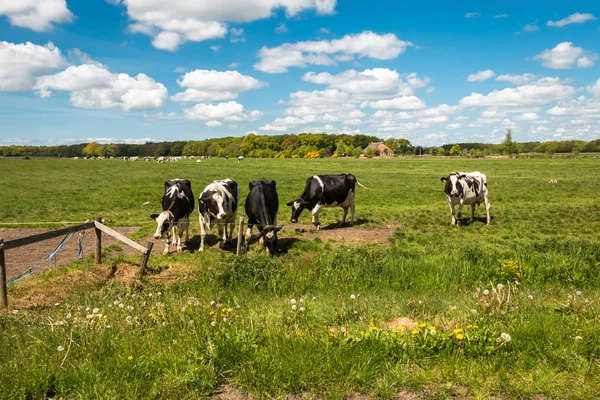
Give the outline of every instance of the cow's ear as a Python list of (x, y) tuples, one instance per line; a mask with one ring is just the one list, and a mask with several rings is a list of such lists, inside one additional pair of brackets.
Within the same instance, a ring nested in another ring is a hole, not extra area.
[(460, 180), (464, 180), (466, 177), (466, 175), (462, 174), (464, 175), (460, 175)]
[(156, 220), (158, 218), (159, 214), (151, 214), (150, 217), (152, 220)]
[(446, 177), (442, 177), (441, 180), (441, 182), (445, 182), (443, 183), (447, 182), (448, 178)]
[(296, 200), (292, 200), (294, 201), (291, 201), (285, 204), (288, 206), (293, 206), (293, 205)]
[(274, 233), (275, 232), (276, 232), (280, 231), (283, 227), (283, 225), (280, 225), (273, 228)]

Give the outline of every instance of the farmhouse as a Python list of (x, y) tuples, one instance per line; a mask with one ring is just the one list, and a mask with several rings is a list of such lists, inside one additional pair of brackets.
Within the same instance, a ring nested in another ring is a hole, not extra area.
[(370, 148), (374, 150), (377, 157), (378, 156), (393, 156), (394, 152), (387, 146), (382, 142), (372, 142), (363, 150), (362, 154), (365, 154), (368, 149)]

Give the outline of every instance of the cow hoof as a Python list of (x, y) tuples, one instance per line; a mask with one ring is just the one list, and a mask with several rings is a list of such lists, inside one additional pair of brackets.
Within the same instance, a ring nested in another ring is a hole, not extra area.
[(163, 251), (163, 255), (168, 255), (169, 251), (166, 249), (164, 250)]
[(177, 250), (178, 253), (182, 253), (183, 252), (183, 248), (182, 247), (178, 247)]
[(199, 251), (204, 251), (204, 246), (201, 246), (199, 249)]

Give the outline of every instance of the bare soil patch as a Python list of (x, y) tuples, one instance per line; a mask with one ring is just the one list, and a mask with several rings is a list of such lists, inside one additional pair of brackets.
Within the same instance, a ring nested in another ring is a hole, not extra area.
[(286, 225), (283, 229), (286, 235), (294, 236), (301, 240), (311, 240), (318, 238), (324, 241), (332, 241), (344, 243), (355, 244), (360, 242), (383, 243), (387, 243), (389, 237), (393, 235), (397, 229), (402, 228), (402, 225), (398, 223), (383, 223), (379, 225), (367, 227), (335, 224), (323, 227), (318, 232), (313, 225), (293, 224)]

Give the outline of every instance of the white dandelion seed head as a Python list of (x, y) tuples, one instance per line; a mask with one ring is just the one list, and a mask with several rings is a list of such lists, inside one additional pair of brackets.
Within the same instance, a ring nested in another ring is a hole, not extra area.
[(485, 289), (482, 293), (484, 293), (482, 294), (486, 296), (489, 295), (489, 290)]
[(345, 327), (343, 327), (339, 330), (343, 333), (347, 333), (345, 332), (347, 331)]
[(194, 325), (194, 320), (190, 320), (189, 323), (190, 326)]
[(299, 311), (302, 312), (306, 311), (305, 310), (305, 308), (304, 307), (300, 307)]
[(573, 339), (578, 340), (582, 340), (584, 339), (580, 336), (577, 336)]
[(157, 296), (160, 296), (161, 294), (161, 292), (157, 292)]
[(109, 329), (111, 328), (111, 325), (106, 325), (106, 328)]
[(216, 322), (214, 319), (211, 323), (211, 326), (214, 326), (212, 327), (216, 326)]
[(503, 340), (500, 338), (496, 338), (496, 342), (499, 343)]
[(470, 310), (471, 314), (475, 314), (474, 315), (478, 313), (476, 309), (472, 309)]
[(70, 314), (69, 312), (66, 316), (67, 319), (71, 318), (72, 316), (71, 312)]
[(582, 291), (576, 291), (576, 295), (579, 296), (581, 296), (582, 295)]
[(528, 295), (528, 299), (531, 300), (533, 300), (533, 296), (532, 295)]
[(296, 304), (296, 300), (295, 299), (291, 299), (290, 302), (292, 305)]
[(85, 311), (89, 311), (90, 309), (90, 307), (86, 307), (85, 310)]
[(94, 308), (92, 312), (92, 314), (98, 314), (99, 312), (99, 308)]
[(197, 299), (194, 303), (194, 306), (199, 306), (200, 303)]
[(151, 297), (154, 295), (151, 293), (149, 293), (148, 296)]
[(314, 296), (313, 295), (312, 300), (316, 300), (316, 297)]
[(497, 292), (495, 288), (493, 288), (492, 291), (493, 294), (496, 294)]
[(177, 340), (173, 340), (172, 343), (173, 345), (177, 344)]
[(435, 336), (437, 333), (438, 332), (434, 329), (430, 331), (430, 335), (433, 336)]
[(116, 305), (120, 303), (118, 302), (120, 301), (116, 300), (114, 302), (113, 300), (113, 305)]
[(297, 308), (298, 307), (294, 304), (291, 306), (292, 310), (296, 310)]
[(211, 307), (212, 306), (216, 303), (215, 302), (214, 300), (210, 302)]
[(64, 347), (62, 346), (58, 346), (57, 349), (58, 352), (62, 352), (64, 351)]
[(227, 318), (225, 317), (223, 317), (223, 322), (226, 322), (227, 320)]
[(355, 298), (356, 300), (356, 296), (353, 294), (351, 294), (350, 297), (350, 299), (354, 300)]
[(498, 290), (502, 290), (504, 287), (504, 285), (500, 283), (498, 285), (497, 283), (497, 288)]
[(303, 303), (304, 300), (302, 299), (304, 298), (300, 298), (299, 301), (301, 303)]
[(511, 336), (507, 333), (503, 333), (505, 332), (501, 333), (501, 338), (506, 342), (510, 342), (511, 340)]
[(127, 310), (131, 311), (135, 308), (133, 306), (129, 305), (128, 307), (127, 305)]
[(122, 303), (121, 303), (117, 306), (120, 308), (124, 308), (124, 304)]
[(418, 302), (419, 305), (422, 305), (423, 303), (420, 299)]
[(13, 314), (16, 314), (14, 315), (18, 314), (18, 310), (13, 310)]

